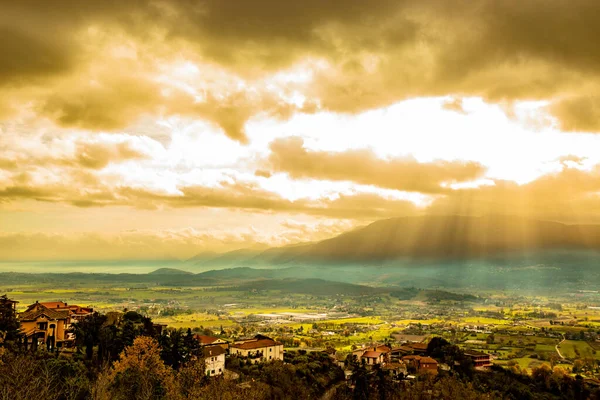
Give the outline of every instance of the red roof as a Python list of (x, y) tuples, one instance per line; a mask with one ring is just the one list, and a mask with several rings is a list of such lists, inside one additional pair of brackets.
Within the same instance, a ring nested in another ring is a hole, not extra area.
[(65, 308), (67, 307), (67, 303), (60, 301), (56, 302), (50, 302), (38, 303), (50, 309)]
[(376, 351), (379, 351), (383, 353), (387, 353), (391, 352), (391, 348), (388, 346), (384, 345), (380, 345), (376, 347)]
[(275, 341), (271, 339), (261, 339), (259, 340), (248, 341), (243, 343), (238, 344), (234, 344), (230, 347), (248, 350), (278, 346), (283, 344)]
[(369, 358), (378, 358), (383, 354), (382, 352), (374, 351), (365, 351), (362, 356), (362, 357)]
[(427, 357), (421, 357), (419, 360), (420, 364), (438, 364), (436, 360), (430, 357), (426, 356)]
[(213, 343), (218, 340), (220, 339), (218, 338), (213, 336), (201, 335), (195, 335), (196, 339), (202, 344), (209, 344)]

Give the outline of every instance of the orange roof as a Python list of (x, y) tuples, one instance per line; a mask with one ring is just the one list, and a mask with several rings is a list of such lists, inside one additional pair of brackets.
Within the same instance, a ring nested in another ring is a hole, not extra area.
[(408, 346), (414, 349), (422, 350), (426, 350), (428, 346), (426, 343), (411, 343), (413, 344), (409, 344)]
[(369, 358), (378, 358), (384, 353), (377, 351), (365, 351), (362, 356), (362, 357)]
[(426, 356), (427, 357), (421, 357), (419, 360), (420, 364), (438, 364), (436, 360), (430, 357)]
[(376, 347), (376, 351), (379, 351), (383, 353), (387, 353), (391, 352), (391, 348), (388, 346), (384, 345), (380, 345)]
[(195, 335), (195, 338), (202, 344), (209, 344), (213, 343), (218, 340), (220, 339), (218, 338), (213, 336), (201, 335)]
[(260, 339), (258, 340), (248, 341), (243, 343), (237, 344), (233, 344), (232, 347), (235, 348), (248, 350), (271, 347), (281, 345), (283, 344), (275, 341), (271, 339)]
[(417, 355), (408, 355), (403, 357), (402, 356), (402, 360), (407, 360), (420, 359), (421, 357)]
[(38, 303), (50, 309), (65, 308), (67, 307), (67, 303), (60, 301), (56, 301), (58, 302), (50, 302)]

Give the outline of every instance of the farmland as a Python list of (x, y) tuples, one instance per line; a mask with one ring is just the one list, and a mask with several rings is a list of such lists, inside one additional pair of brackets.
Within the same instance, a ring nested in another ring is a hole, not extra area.
[[(597, 295), (574, 296), (564, 292), (557, 307), (557, 298), (490, 291), (470, 292), (466, 295), (441, 290), (366, 288), (348, 284), (341, 285), (318, 280), (276, 281), (271, 290), (267, 281), (218, 281), (203, 285), (186, 285), (174, 277), (153, 277), (153, 281), (142, 275), (139, 280), (129, 275), (120, 280), (113, 277), (98, 281), (83, 273), (78, 280), (69, 275), (62, 283), (57, 279), (32, 285), (29, 281), (12, 280), (9, 285), (4, 284), (0, 290), (19, 302), (19, 310), (36, 301), (64, 301), (105, 311), (134, 310), (150, 317), (156, 322), (172, 327), (218, 335), (229, 340), (241, 336), (260, 332), (276, 337), (289, 348), (323, 349), (332, 346), (343, 354), (370, 343), (397, 343), (394, 338), (403, 335), (425, 341), (434, 336), (441, 336), (464, 349), (473, 349), (490, 354), (495, 364), (528, 372), (542, 365), (571, 368), (577, 360), (600, 360), (600, 353), (596, 352), (600, 310), (590, 307), (596, 305)], [(555, 347), (562, 341), (558, 349), (565, 359), (561, 359)]]

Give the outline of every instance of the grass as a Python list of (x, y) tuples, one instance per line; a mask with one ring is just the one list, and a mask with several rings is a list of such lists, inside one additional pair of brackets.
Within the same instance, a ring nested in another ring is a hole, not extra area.
[(515, 358), (511, 360), (497, 360), (493, 363), (504, 366), (508, 366), (510, 362), (516, 362), (522, 370), (526, 370), (529, 374), (533, 368), (537, 368), (545, 364), (550, 366), (550, 363), (545, 361), (528, 357), (524, 357), (520, 358)]
[(561, 354), (566, 357), (571, 359), (584, 358), (591, 358), (600, 359), (600, 354), (594, 354), (594, 350), (589, 344), (584, 341), (565, 340), (559, 347)]
[(318, 321), (318, 323), (331, 324), (339, 324), (352, 323), (356, 324), (375, 325), (379, 325), (385, 322), (378, 317), (356, 317), (354, 318), (348, 318), (329, 320)]
[(466, 317), (461, 320), (461, 321), (465, 323), (471, 324), (475, 324), (498, 325), (507, 325), (513, 322), (509, 320), (507, 320), (494, 318), (482, 317)]

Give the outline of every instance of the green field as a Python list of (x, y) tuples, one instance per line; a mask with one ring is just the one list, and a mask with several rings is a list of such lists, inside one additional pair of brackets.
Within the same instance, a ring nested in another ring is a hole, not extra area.
[(571, 359), (582, 358), (591, 358), (600, 359), (600, 354), (593, 349), (588, 343), (584, 341), (565, 340), (559, 347), (561, 354), (566, 357)]

